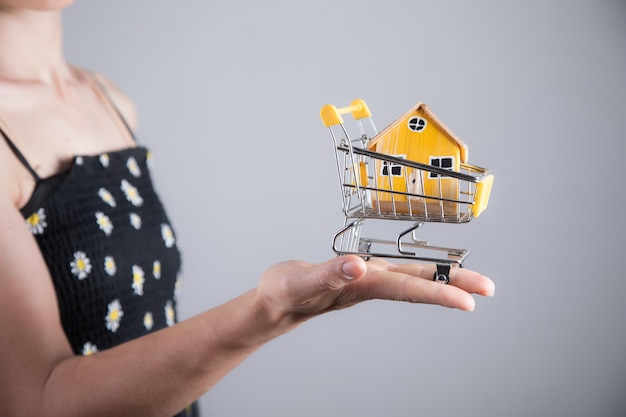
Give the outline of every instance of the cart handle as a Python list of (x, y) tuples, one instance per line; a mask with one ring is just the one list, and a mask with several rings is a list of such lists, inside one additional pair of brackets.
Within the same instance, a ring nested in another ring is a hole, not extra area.
[(365, 101), (361, 99), (354, 99), (349, 106), (338, 108), (331, 104), (327, 104), (322, 107), (320, 111), (320, 116), (325, 126), (328, 127), (339, 124), (343, 124), (343, 119), (340, 114), (352, 113), (355, 120), (358, 120), (364, 118), (371, 117), (371, 113)]

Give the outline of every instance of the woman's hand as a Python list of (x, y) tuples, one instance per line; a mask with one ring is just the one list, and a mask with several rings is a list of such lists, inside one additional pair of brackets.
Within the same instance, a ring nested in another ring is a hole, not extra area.
[(475, 308), (475, 301), (471, 294), (493, 296), (496, 287), (490, 279), (476, 272), (462, 268), (451, 268), (449, 285), (443, 284), (433, 281), (435, 265), (418, 264), (393, 264), (381, 259), (372, 259), (366, 262), (358, 256), (348, 255), (335, 258), (321, 264), (309, 264), (297, 261), (292, 261), (280, 263), (268, 269), (262, 277), (257, 290), (257, 303), (275, 320), (296, 323), (325, 312), (345, 308), (366, 300), (381, 299), (420, 303), (433, 304), (470, 311)]

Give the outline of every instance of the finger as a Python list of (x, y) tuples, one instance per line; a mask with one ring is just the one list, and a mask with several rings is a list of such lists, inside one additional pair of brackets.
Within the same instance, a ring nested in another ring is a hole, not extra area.
[(414, 303), (437, 304), (437, 305), (469, 311), (473, 310), (475, 306), (475, 301), (471, 295), (466, 291), (460, 288), (450, 285), (443, 285), (434, 281), (421, 278), (414, 275), (395, 271), (384, 271), (383, 270), (374, 272), (360, 282), (364, 288), (366, 283), (367, 296), (370, 298), (403, 301)]
[[(495, 285), (493, 281), (487, 277), (477, 272), (468, 269), (457, 267), (453, 267), (450, 271), (448, 285), (454, 286), (462, 289), (470, 293), (478, 294), (486, 296), (493, 296), (495, 293)], [(437, 267), (432, 264), (414, 264), (402, 264), (393, 269), (397, 272), (401, 272), (428, 280), (432, 280)]]

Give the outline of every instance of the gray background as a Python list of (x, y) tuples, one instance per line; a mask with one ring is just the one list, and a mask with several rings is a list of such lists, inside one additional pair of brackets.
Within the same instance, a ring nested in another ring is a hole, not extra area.
[(71, 61), (104, 73), (136, 101), (140, 116), (139, 141), (156, 151), (156, 182), (175, 224), (184, 255), (186, 281), (180, 313), (183, 319), (220, 303), (254, 286), (264, 269), (277, 261), (294, 258), (317, 262), (332, 257), (329, 238), (343, 223), (330, 138), (317, 115), (322, 104), (346, 105), (355, 97), (366, 99), (380, 129), (422, 100), (470, 147), (470, 163), (488, 167), (497, 176), (488, 211), (468, 225), (425, 225), (422, 236), (434, 243), (468, 248), (473, 252), (465, 265), (489, 275), (497, 282), (497, 297), (478, 300), (476, 312), (468, 313), (428, 306), (376, 301), (321, 317), (266, 345), (201, 399), (205, 416), (613, 416), (626, 416), (626, 357), (624, 249), (623, 160), (626, 153), (624, 126), (626, 103), (626, 4), (622, 1), (337, 1), (246, 1), (80, 0), (65, 12), (66, 53)]

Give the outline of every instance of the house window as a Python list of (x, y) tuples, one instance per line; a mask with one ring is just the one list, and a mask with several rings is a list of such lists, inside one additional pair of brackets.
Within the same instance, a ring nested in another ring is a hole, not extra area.
[(415, 117), (410, 118), (408, 122), (408, 128), (413, 131), (416, 132), (421, 132), (425, 129), (427, 125), (427, 121), (423, 118), (415, 116)]
[[(449, 170), (453, 170), (454, 164), (454, 157), (436, 157), (430, 156), (430, 165), (435, 167), (442, 168)], [(439, 177), (439, 174), (432, 172), (429, 173), (429, 178), (435, 178)]]
[[(381, 171), (381, 176), (402, 176), (403, 165), (398, 164), (391, 162), (383, 161)], [(406, 155), (393, 155), (399, 158), (406, 159)]]

